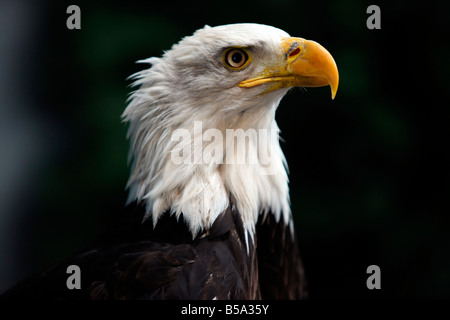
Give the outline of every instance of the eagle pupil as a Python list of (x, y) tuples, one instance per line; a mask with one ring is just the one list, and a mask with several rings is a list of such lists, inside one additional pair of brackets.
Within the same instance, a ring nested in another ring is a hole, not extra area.
[(237, 53), (237, 52), (233, 54), (232, 57), (232, 61), (237, 64), (238, 64), (242, 61), (243, 57), (241, 53)]

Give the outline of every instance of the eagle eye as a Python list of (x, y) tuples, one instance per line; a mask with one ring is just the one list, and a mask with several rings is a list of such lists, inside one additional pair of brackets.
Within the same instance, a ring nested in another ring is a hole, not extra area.
[(233, 48), (226, 51), (223, 58), (224, 61), (227, 66), (232, 69), (240, 69), (246, 66), (249, 60), (249, 56), (247, 52), (243, 49), (237, 48)]

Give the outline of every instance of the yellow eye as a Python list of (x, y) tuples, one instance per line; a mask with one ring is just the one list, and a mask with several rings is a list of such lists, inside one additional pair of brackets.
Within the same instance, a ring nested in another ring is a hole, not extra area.
[(226, 52), (224, 56), (224, 61), (228, 67), (230, 67), (233, 69), (238, 69), (242, 68), (246, 65), (249, 60), (249, 57), (246, 51), (242, 49), (238, 49), (234, 48), (236, 49), (231, 49)]

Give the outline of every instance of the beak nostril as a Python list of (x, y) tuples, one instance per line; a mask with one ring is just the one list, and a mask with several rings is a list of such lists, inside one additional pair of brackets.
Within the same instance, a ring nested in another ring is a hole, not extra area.
[(300, 53), (300, 49), (298, 47), (296, 48), (289, 53), (289, 57), (292, 57), (298, 55)]

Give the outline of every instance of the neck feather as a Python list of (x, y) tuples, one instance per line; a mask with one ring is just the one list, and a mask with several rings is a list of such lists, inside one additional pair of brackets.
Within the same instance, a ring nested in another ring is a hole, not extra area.
[[(129, 188), (129, 201), (146, 202), (146, 218), (152, 218), (155, 225), (162, 214), (168, 210), (178, 217), (182, 215), (191, 231), (194, 238), (200, 230), (208, 230), (219, 214), (225, 211), (228, 206), (234, 206), (241, 215), (245, 228), (252, 240), (259, 214), (273, 213), (277, 221), (282, 218), (286, 224), (291, 224), (288, 184), (285, 159), (279, 144), (279, 130), (275, 120), (275, 112), (278, 104), (285, 92), (278, 93), (278, 96), (268, 96), (237, 104), (232, 104), (222, 101), (200, 106), (183, 98), (168, 94), (170, 85), (165, 83), (157, 64), (151, 68), (138, 74), (135, 84), (142, 86), (132, 94), (129, 104), (123, 115), (125, 121), (129, 123), (128, 135), (131, 145), (129, 159), (132, 163), (131, 172), (127, 187)], [(153, 58), (151, 62), (156, 63), (157, 59)]]

